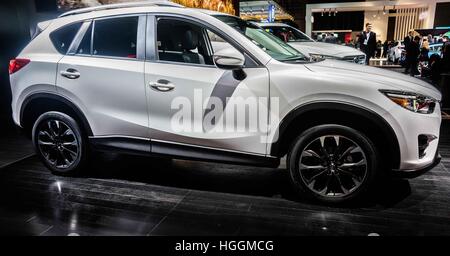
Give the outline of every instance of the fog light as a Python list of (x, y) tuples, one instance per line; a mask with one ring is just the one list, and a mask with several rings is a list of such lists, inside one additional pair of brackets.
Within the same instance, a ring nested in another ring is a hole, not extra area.
[(425, 151), (428, 147), (430, 142), (436, 139), (437, 137), (433, 135), (423, 134), (422, 134), (418, 136), (418, 143), (419, 157), (420, 159), (424, 157), (426, 155)]

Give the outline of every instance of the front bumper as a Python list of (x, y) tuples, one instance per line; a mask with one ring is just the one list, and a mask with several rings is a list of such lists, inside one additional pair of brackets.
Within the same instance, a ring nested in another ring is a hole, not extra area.
[(414, 178), (419, 176), (429, 171), (435, 167), (439, 164), (441, 160), (441, 156), (437, 150), (435, 156), (431, 163), (423, 167), (416, 169), (396, 170), (394, 169), (392, 172), (392, 176), (402, 178)]

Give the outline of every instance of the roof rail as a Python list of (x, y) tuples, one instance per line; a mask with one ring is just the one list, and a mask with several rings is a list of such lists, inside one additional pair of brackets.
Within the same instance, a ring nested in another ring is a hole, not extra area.
[(115, 9), (121, 8), (134, 7), (156, 6), (177, 7), (184, 7), (184, 6), (174, 3), (168, 0), (146, 0), (148, 1), (130, 2), (124, 3), (110, 4), (91, 7), (83, 8), (78, 9), (66, 12), (58, 16), (58, 18), (73, 15), (97, 11)]

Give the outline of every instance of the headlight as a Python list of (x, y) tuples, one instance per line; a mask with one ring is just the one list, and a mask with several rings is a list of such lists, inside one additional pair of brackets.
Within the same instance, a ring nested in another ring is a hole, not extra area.
[(437, 102), (438, 101), (433, 98), (418, 94), (410, 92), (397, 91), (387, 90), (379, 90), (391, 100), (402, 107), (416, 113), (429, 114), (433, 113)]

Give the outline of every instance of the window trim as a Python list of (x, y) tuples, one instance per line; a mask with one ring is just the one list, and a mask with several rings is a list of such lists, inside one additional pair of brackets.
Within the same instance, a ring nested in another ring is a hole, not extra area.
[[(135, 61), (144, 61), (146, 53), (146, 47), (145, 43), (146, 35), (145, 31), (147, 15), (142, 13), (134, 13), (132, 14), (128, 14), (108, 16), (85, 20), (81, 27), (79, 31), (85, 26), (84, 30), (80, 33), (77, 33), (74, 41), (77, 40), (76, 44), (70, 46), (70, 54), (67, 55), (85, 57), (100, 58), (113, 59)], [(136, 58), (131, 58), (114, 56), (102, 55), (94, 55), (93, 50), (95, 26), (95, 22), (98, 20), (105, 20), (112, 19), (125, 18), (127, 17), (138, 17), (137, 29), (136, 50)], [(91, 38), (90, 47), (90, 54), (81, 54), (77, 53), (79, 47), (84, 36), (88, 31), (89, 27), (92, 23), (92, 28), (90, 38)]]
[(149, 29), (153, 29), (152, 34), (154, 39), (147, 37), (147, 41), (151, 41), (151, 46), (147, 48), (147, 57), (145, 61), (158, 63), (173, 64), (177, 64), (191, 66), (203, 67), (207, 67), (218, 68), (214, 65), (188, 63), (169, 61), (162, 61), (158, 59), (157, 44), (157, 23), (159, 18), (178, 20), (186, 22), (192, 23), (201, 27), (205, 30), (209, 30), (217, 35), (221, 37), (227, 42), (243, 54), (246, 60), (246, 64), (245, 68), (256, 68), (265, 67), (259, 60), (235, 40), (229, 36), (224, 33), (219, 29), (206, 22), (197, 20), (195, 18), (188, 16), (179, 14), (167, 13), (153, 13), (150, 15), (148, 15), (153, 17), (153, 28), (148, 26), (146, 31), (149, 31)]
[(77, 55), (77, 53), (76, 53), (82, 40), (83, 40), (84, 36), (88, 30), (92, 22), (92, 20), (84, 20), (83, 23), (75, 36), (74, 40), (72, 42), (66, 55)]

